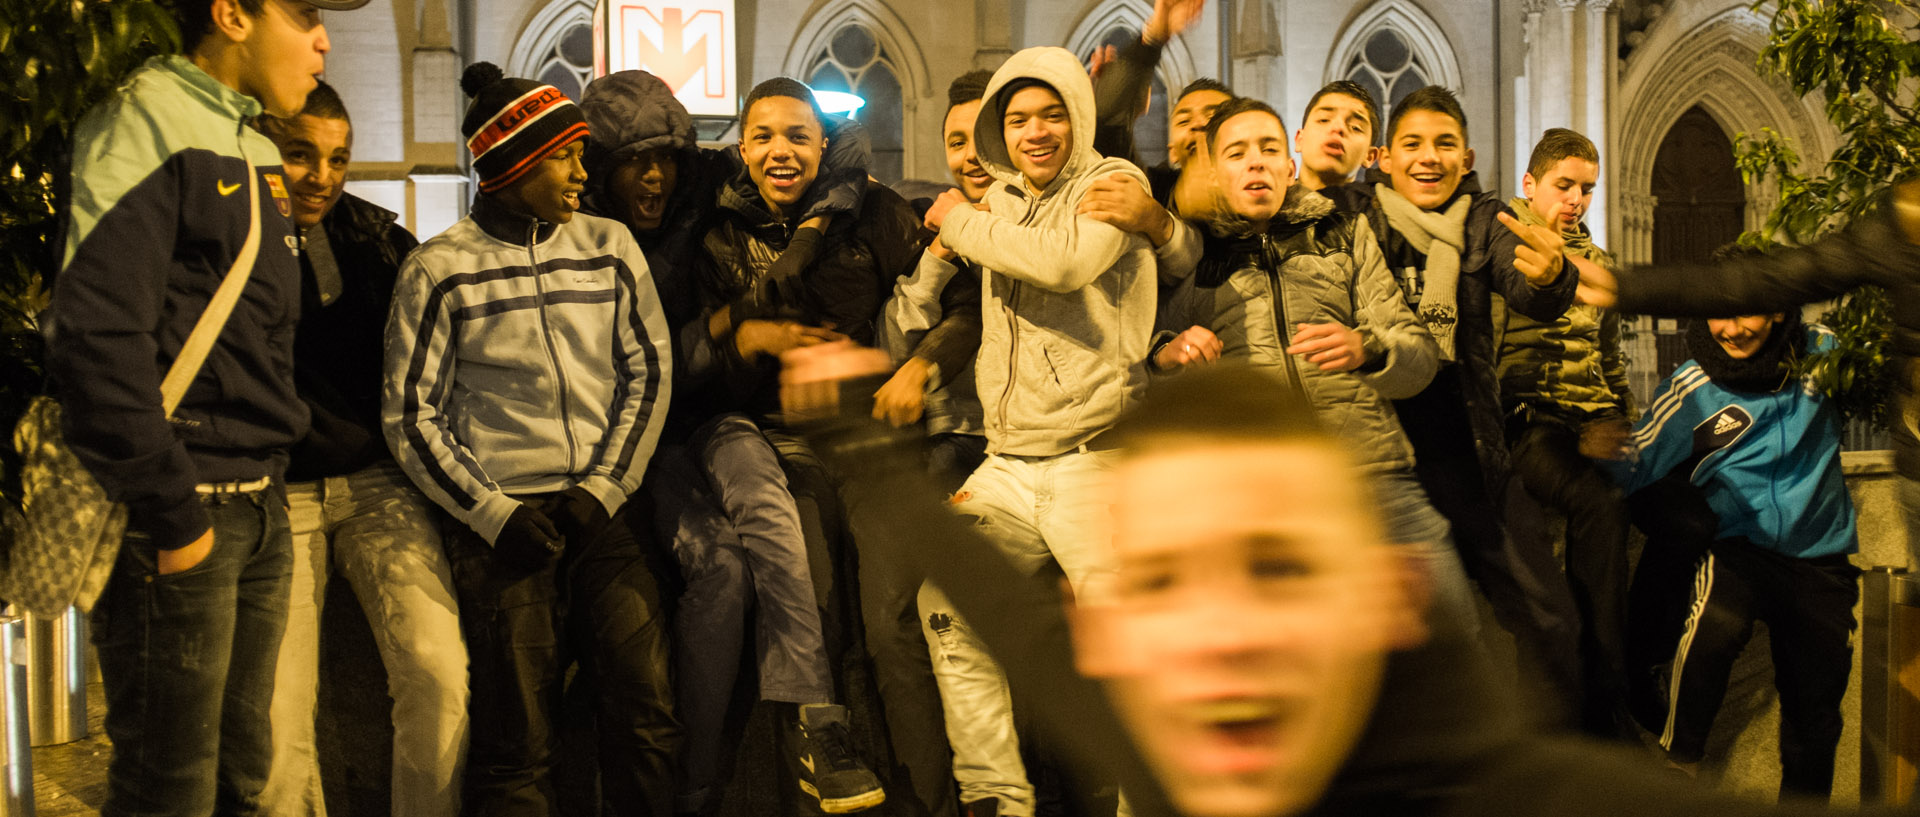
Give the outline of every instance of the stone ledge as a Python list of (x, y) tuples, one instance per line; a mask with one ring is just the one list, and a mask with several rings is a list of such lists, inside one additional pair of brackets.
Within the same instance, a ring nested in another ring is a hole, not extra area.
[(1850, 451), (1842, 452), (1842, 462), (1843, 474), (1848, 477), (1890, 475), (1895, 473), (1894, 464), (1894, 454), (1892, 450), (1874, 450), (1872, 451)]

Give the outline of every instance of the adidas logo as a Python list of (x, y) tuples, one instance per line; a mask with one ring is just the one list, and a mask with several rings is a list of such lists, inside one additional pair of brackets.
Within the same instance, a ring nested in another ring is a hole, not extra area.
[(1712, 432), (1717, 435), (1726, 434), (1738, 429), (1742, 427), (1743, 423), (1731, 414), (1723, 414), (1718, 417)]

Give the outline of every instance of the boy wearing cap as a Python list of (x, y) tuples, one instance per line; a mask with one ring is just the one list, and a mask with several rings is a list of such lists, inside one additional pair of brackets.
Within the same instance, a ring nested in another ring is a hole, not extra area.
[(545, 815), (555, 812), (553, 711), (566, 667), (577, 657), (594, 678), (605, 805), (616, 814), (670, 814), (673, 756), (681, 733), (672, 713), (662, 596), (649, 567), (651, 507), (637, 488), (661, 430), (671, 387), (669, 333), (643, 256), (627, 229), (611, 220), (576, 214), (586, 175), (580, 163), (588, 127), (578, 107), (551, 85), (503, 77), (497, 67), (483, 63), (468, 68), (461, 85), (473, 100), (462, 127), (481, 186), (470, 215), (414, 251), (401, 271), (389, 322), (383, 417), (388, 444), (415, 483), (459, 522), (446, 541), (470, 656), (472, 729), (465, 795), (470, 814)]
[[(187, 50), (150, 60), (82, 120), (75, 132), (70, 226), (49, 320), (48, 368), (63, 404), (66, 439), (110, 496), (128, 507), (128, 527), (110, 583), (95, 612), (94, 630), (109, 707), (105, 727), (114, 745), (104, 815), (254, 814), (270, 760), (268, 704), (287, 603), (290, 538), (280, 480), (291, 447), (308, 429), (308, 412), (296, 393), (290, 361), (301, 288), (287, 194), (275, 146), (244, 123), (261, 111), (290, 116), (300, 111), (330, 48), (319, 10), (356, 8), (366, 0), (183, 0), (173, 5)], [(215, 344), (171, 417), (162, 407), (160, 381), (252, 236), (258, 260), (240, 265), (250, 277)]]

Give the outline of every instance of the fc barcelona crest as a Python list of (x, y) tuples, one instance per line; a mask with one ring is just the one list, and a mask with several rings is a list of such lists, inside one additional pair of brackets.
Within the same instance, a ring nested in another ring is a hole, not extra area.
[(281, 174), (273, 173), (262, 174), (270, 189), (275, 206), (283, 217), (291, 217), (291, 211), (290, 198)]

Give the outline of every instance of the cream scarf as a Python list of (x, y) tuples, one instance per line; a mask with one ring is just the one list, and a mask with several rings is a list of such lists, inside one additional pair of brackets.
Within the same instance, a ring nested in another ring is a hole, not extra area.
[(1376, 197), (1387, 217), (1389, 225), (1427, 258), (1422, 277), (1422, 294), (1415, 313), (1439, 345), (1443, 361), (1455, 360), (1455, 332), (1458, 322), (1458, 287), (1461, 271), (1465, 220), (1474, 200), (1472, 196), (1460, 195), (1446, 211), (1425, 211), (1386, 185), (1376, 184)]

